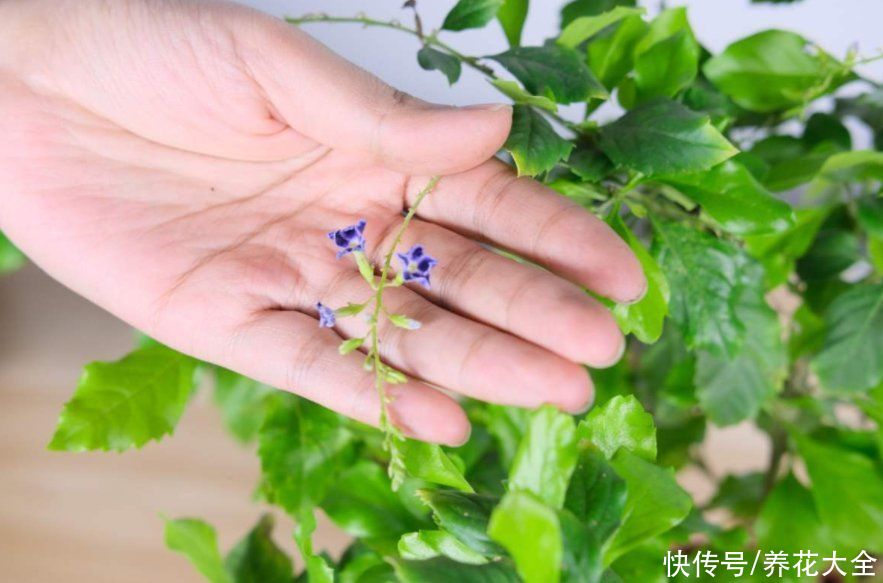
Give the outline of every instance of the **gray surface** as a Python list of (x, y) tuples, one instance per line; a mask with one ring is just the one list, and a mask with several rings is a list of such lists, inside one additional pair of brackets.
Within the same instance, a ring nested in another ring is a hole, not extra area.
[[(689, 6), (691, 21), (700, 41), (714, 51), (718, 51), (734, 40), (755, 32), (770, 28), (785, 28), (803, 34), (836, 56), (843, 56), (850, 45), (857, 42), (863, 54), (869, 55), (880, 51), (883, 43), (880, 25), (883, 20), (883, 0), (808, 0), (792, 5), (753, 5), (747, 0), (679, 0), (667, 4)], [(399, 88), (422, 98), (439, 102), (458, 104), (499, 100), (498, 94), (478, 75), (468, 71), (452, 91), (440, 74), (422, 72), (416, 64), (414, 56), (418, 45), (415, 39), (395, 31), (373, 29), (363, 30), (358, 26), (314, 24), (304, 28), (336, 51)], [(276, 15), (296, 15), (315, 12), (350, 16), (360, 12), (379, 19), (397, 18), (410, 23), (410, 14), (400, 9), (404, 0), (248, 0), (242, 2)], [(498, 26), (494, 22), (486, 30), (444, 34), (447, 40), (467, 54), (490, 54), (506, 49), (505, 41)], [(533, 5), (525, 30), (524, 44), (539, 44), (558, 29), (558, 8), (563, 2), (533, 0)], [(428, 28), (438, 27), (455, 0), (419, 0), (420, 11)], [(883, 79), (883, 61), (864, 67), (864, 73)], [(653, 13), (658, 9), (659, 1), (643, 3)]]

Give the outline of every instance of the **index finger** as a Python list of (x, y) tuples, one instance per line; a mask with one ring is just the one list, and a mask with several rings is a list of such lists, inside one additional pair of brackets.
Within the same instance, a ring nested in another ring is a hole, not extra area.
[[(499, 160), (493, 159), (471, 170), (444, 177), (433, 192), (421, 203), (417, 215), (471, 237), (508, 250), (542, 265), (554, 272), (601, 295), (619, 302), (633, 302), (644, 294), (647, 284), (640, 264), (625, 242), (605, 223), (574, 202), (532, 179), (517, 177), (513, 169)], [(417, 192), (426, 182), (426, 178), (413, 178), (408, 189), (408, 202), (412, 202)]]

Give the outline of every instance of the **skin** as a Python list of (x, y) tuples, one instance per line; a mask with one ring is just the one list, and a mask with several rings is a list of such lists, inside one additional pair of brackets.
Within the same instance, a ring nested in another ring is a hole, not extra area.
[[(606, 225), (571, 202), (493, 158), (507, 137), (512, 110), (503, 105), (454, 108), (429, 104), (396, 91), (292, 27), (248, 8), (220, 2), (156, 0), (0, 0), (0, 228), (41, 268), (68, 287), (172, 348), (303, 396), (355, 419), (376, 424), (380, 411), (371, 373), (361, 369), (362, 355), (338, 355), (340, 340), (366, 332), (359, 318), (341, 320), (333, 331), (317, 327), (316, 301), (335, 307), (367, 299), (369, 292), (350, 259), (337, 261), (326, 232), (366, 219), (367, 255), (377, 262), (387, 250), (409, 204), (433, 174), (444, 178), (421, 206), (399, 249), (420, 241), (437, 260), (431, 291), (413, 285), (386, 292), (387, 309), (422, 321), (420, 331), (382, 329), (381, 358), (410, 375), (410, 382), (391, 388), (393, 420), (414, 438), (459, 445), (469, 436), (469, 422), (452, 394), (529, 408), (548, 402), (573, 413), (590, 406), (593, 386), (583, 366), (607, 367), (620, 358), (625, 342), (608, 310), (583, 292), (580, 285), (617, 301), (635, 301), (647, 287), (640, 266), (625, 244)], [(481, 242), (512, 251), (546, 268), (517, 263), (487, 249)]]

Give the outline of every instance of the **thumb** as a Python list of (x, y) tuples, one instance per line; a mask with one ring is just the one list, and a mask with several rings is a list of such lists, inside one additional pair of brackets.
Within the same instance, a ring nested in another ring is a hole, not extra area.
[(282, 22), (268, 18), (264, 26), (242, 28), (236, 35), (238, 54), (280, 117), (296, 131), (320, 143), (336, 149), (366, 154), (386, 168), (403, 173), (424, 175), (456, 173), (477, 166), (493, 156), (503, 145), (511, 126), (511, 110), (510, 106), (493, 104), (458, 108), (427, 103), (395, 90), (366, 71), (343, 59), (304, 33)]

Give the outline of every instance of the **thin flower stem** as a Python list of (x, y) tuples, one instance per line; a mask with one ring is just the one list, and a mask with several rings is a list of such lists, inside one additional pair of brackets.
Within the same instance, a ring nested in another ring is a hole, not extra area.
[(378, 330), (379, 316), (384, 311), (383, 300), (383, 293), (389, 282), (388, 277), (393, 257), (402, 238), (423, 199), (432, 191), (440, 180), (440, 176), (433, 176), (419, 193), (406, 214), (402, 223), (384, 260), (374, 297), (374, 310), (370, 322), (371, 352), (375, 376), (375, 387), (381, 403), (381, 410), (380, 427), (385, 432), (387, 442), (395, 428), (389, 423), (388, 408), (388, 399), (385, 391), (383, 365), (380, 359)]
[[(424, 45), (432, 46), (445, 52), (467, 66), (477, 71), (492, 81), (499, 79), (492, 69), (482, 63), (480, 58), (463, 54), (448, 44), (438, 39), (436, 31), (428, 35), (395, 21), (382, 21), (363, 16), (343, 17), (324, 14), (308, 14), (301, 17), (285, 17), (286, 22), (295, 25), (314, 23), (345, 23), (386, 28), (396, 30), (417, 37)], [(582, 129), (576, 124), (551, 111), (545, 111), (541, 113), (553, 119), (560, 125), (577, 134), (582, 133)]]

